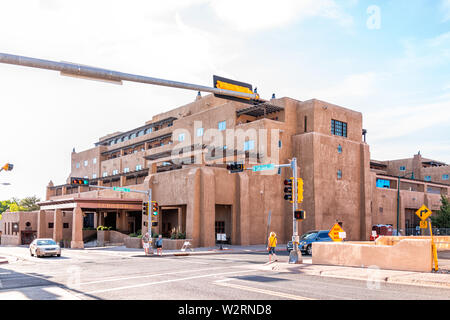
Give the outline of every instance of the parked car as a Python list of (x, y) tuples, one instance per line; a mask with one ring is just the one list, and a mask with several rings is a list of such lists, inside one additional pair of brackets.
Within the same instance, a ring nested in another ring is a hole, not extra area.
[[(316, 231), (310, 231), (302, 235), (299, 240), (299, 249), (303, 254), (312, 255), (312, 243), (315, 242), (329, 242), (334, 241), (328, 236), (329, 230), (322, 230), (318, 231), (314, 230)], [(289, 241), (287, 245), (287, 251), (290, 252), (293, 248), (293, 246), (292, 241)]]
[(61, 255), (61, 249), (59, 245), (52, 239), (42, 238), (37, 239), (33, 240), (29, 247), (31, 256), (41, 257), (42, 256), (51, 256), (55, 255), (58, 257), (62, 256)]

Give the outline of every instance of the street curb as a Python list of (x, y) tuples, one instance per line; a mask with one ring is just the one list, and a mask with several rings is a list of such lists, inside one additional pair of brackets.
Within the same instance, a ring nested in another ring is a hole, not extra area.
[(0, 257), (0, 264), (8, 264), (9, 262), (6, 258), (2, 257)]
[[(202, 251), (196, 252), (176, 252), (167, 254), (163, 254), (162, 257), (173, 256), (189, 256), (206, 255), (227, 254), (237, 254), (248, 253), (263, 252), (267, 252), (267, 250), (238, 250), (240, 251), (232, 250), (213, 250), (215, 251), (210, 251), (200, 252)], [(153, 255), (149, 255), (152, 256), (158, 256), (155, 254)]]
[[(416, 278), (412, 279), (410, 273), (402, 275), (401, 274), (392, 276), (380, 274), (378, 277), (371, 278), (366, 276), (353, 276), (334, 274), (331, 272), (345, 269), (345, 267), (341, 269), (337, 265), (335, 270), (306, 270), (294, 266), (285, 268), (275, 265), (272, 267), (264, 266), (261, 270), (269, 270), (283, 272), (283, 271), (290, 272), (298, 272), (306, 275), (323, 277), (364, 281), (376, 282), (388, 284), (409, 285), (445, 288), (450, 288), (450, 281), (446, 282), (440, 281), (436, 279), (425, 280)], [(449, 275), (442, 274), (442, 276), (429, 273), (417, 273), (417, 276), (423, 275), (424, 276), (431, 276), (438, 278), (443, 278)], [(403, 277), (409, 277), (407, 278), (401, 278)]]

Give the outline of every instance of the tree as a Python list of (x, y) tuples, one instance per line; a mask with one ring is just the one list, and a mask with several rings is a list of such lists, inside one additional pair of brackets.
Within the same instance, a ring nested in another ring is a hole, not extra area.
[(9, 200), (4, 200), (6, 201), (0, 201), (0, 214), (1, 214), (10, 208), (10, 205), (13, 203)]
[(450, 203), (448, 198), (443, 195), (441, 197), (441, 205), (440, 209), (436, 214), (435, 216), (431, 216), (431, 220), (433, 225), (433, 227), (442, 228), (450, 228)]
[(40, 207), (36, 203), (40, 202), (40, 198), (38, 198), (35, 196), (30, 196), (32, 197), (27, 197), (20, 200), (19, 205), (22, 209), (23, 207), (23, 211), (32, 211), (39, 210)]

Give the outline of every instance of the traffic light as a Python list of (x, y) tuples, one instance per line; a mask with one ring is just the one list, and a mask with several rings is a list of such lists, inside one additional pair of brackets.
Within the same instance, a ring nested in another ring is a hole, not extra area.
[(157, 216), (159, 212), (159, 210), (158, 203), (156, 201), (152, 201), (152, 212), (153, 216)]
[(284, 190), (285, 196), (284, 194), (284, 199), (289, 201), (293, 201), (293, 178), (288, 179), (284, 180)]
[(149, 211), (149, 206), (148, 202), (143, 202), (142, 207), (142, 214), (144, 215), (148, 215)]
[(14, 167), (13, 164), (7, 163), (2, 167), (2, 170), (9, 171), (11, 171), (13, 168)]
[(303, 179), (299, 178), (297, 180), (297, 201), (298, 203), (302, 203), (303, 201)]
[(71, 177), (70, 180), (70, 184), (73, 186), (89, 186), (90, 182), (89, 179), (85, 178), (77, 178)]
[(229, 163), (231, 164), (227, 164), (227, 170), (231, 173), (236, 173), (243, 172), (245, 168), (243, 164), (239, 163)]
[(295, 219), (300, 220), (304, 220), (306, 217), (306, 212), (303, 210), (298, 210), (294, 212), (294, 215)]

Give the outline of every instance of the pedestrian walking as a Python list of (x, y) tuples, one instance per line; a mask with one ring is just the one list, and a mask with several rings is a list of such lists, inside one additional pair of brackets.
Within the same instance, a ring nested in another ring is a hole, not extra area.
[(162, 256), (162, 248), (163, 242), (162, 235), (159, 235), (159, 236), (156, 242), (157, 252), (157, 254)]
[(149, 255), (150, 242), (150, 238), (149, 233), (145, 233), (145, 234), (142, 238), (142, 243), (145, 253), (146, 256)]
[(267, 248), (269, 252), (269, 262), (271, 262), (272, 256), (273, 255), (275, 260), (273, 261), (278, 261), (275, 251), (277, 243), (277, 239), (276, 234), (275, 232), (271, 232), (269, 237), (268, 240), (268, 248)]

